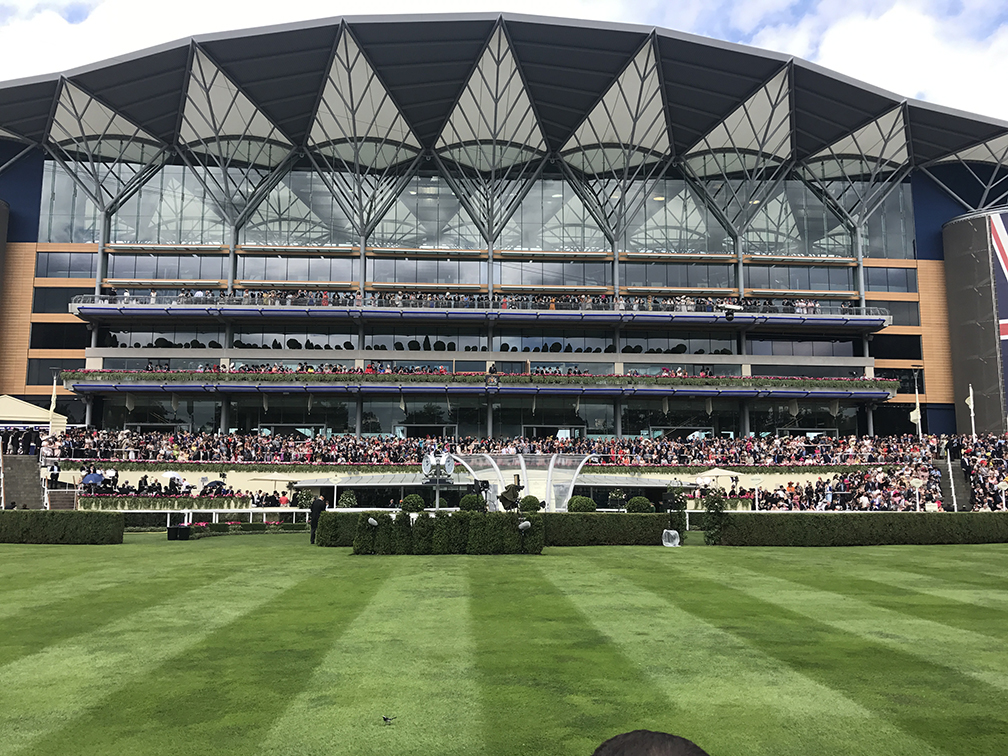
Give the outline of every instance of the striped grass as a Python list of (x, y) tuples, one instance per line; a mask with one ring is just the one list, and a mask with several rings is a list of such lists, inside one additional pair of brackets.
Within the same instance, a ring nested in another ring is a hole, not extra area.
[(588, 755), (599, 742), (619, 732), (643, 727), (685, 734), (714, 754), (987, 755), (1008, 753), (1008, 688), (1006, 546), (882, 547), (867, 549), (669, 549), (637, 547), (548, 548), (541, 557), (354, 557), (345, 549), (311, 549), (303, 535), (222, 538), (168, 544), (162, 534), (135, 534), (113, 547), (1, 546), (0, 560), (0, 756), (66, 754), (258, 754), (268, 756), (339, 754)]

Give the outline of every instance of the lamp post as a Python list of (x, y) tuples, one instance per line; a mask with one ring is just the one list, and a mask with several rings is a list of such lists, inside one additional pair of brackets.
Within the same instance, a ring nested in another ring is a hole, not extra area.
[(1005, 509), (1005, 494), (1008, 489), (1008, 481), (1002, 480), (995, 486), (1000, 490), (1002, 498), (1002, 509)]
[(910, 485), (915, 489), (916, 499), (916, 508), (918, 512), (921, 508), (919, 488), (923, 485), (924, 481), (921, 478), (915, 477), (910, 479)]
[(917, 429), (917, 433), (919, 440), (922, 440), (922, 431), (921, 416), (919, 398), (918, 380), (919, 366), (914, 366), (913, 368), (915, 391), (915, 421)]

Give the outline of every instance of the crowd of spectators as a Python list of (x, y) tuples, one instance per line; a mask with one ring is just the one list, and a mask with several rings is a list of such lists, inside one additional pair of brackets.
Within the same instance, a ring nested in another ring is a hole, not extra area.
[[(1002, 435), (982, 435), (974, 439), (968, 436), (958, 437), (951, 442), (951, 450), (953, 457), (958, 456), (970, 490), (970, 498), (974, 510), (989, 511), (1002, 510), (1006, 508), (1005, 492), (997, 486), (1008, 479), (1008, 459), (1006, 461), (1008, 438)], [(1008, 484), (1003, 489), (1008, 490)]]
[[(873, 465), (898, 465), (928, 463), (945, 452), (940, 439), (931, 435), (920, 442), (916, 436), (878, 437), (835, 437), (824, 435), (812, 439), (803, 436), (678, 438), (670, 436), (655, 438), (632, 437), (616, 438), (456, 438), (445, 445), (457, 454), (593, 454), (597, 464), (636, 466), (788, 466), (868, 464)], [(240, 463), (361, 464), (419, 464), (429, 440), (388, 436), (320, 435), (313, 438), (246, 433), (217, 434), (180, 431), (135, 433), (129, 430), (104, 430), (69, 428), (60, 438), (42, 442), (42, 458), (156, 461), (194, 461)]]
[(329, 291), (305, 289), (243, 289), (229, 295), (219, 290), (187, 289), (171, 292), (150, 289), (149, 294), (136, 294), (127, 289), (108, 288), (102, 294), (104, 301), (143, 304), (194, 304), (229, 303), (258, 306), (341, 307), (392, 307), (396, 308), (574, 310), (686, 312), (717, 312), (729, 308), (746, 312), (816, 314), (834, 309), (844, 311), (857, 305), (847, 300), (824, 303), (808, 298), (788, 298), (714, 297), (594, 294), (502, 293), (491, 296), (485, 293), (409, 291), (360, 292), (356, 290)]

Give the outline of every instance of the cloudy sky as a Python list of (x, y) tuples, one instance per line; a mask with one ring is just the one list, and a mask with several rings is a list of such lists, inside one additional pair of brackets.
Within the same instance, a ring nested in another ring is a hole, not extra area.
[[(1008, 56), (1008, 2), (1001, 0), (556, 0), (544, 5), (540, 0), (413, 0), (371, 0), (363, 6), (370, 13), (498, 11), (572, 17), (656, 25), (793, 54), (900, 94), (1008, 120), (1008, 98), (999, 97)], [(66, 69), (190, 35), (325, 17), (360, 14), (363, 4), (332, 0), (178, 0), (160, 4), (149, 0), (0, 0), (0, 79), (6, 80)]]

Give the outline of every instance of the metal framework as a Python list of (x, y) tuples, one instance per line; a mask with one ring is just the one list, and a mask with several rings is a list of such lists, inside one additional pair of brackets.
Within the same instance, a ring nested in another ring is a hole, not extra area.
[[(944, 190), (968, 211), (984, 210), (1005, 204), (1008, 200), (1008, 133), (968, 148), (924, 166), (923, 170)], [(964, 191), (951, 188), (951, 182), (937, 174), (942, 167), (958, 168), (965, 185), (974, 190), (968, 194)]]

